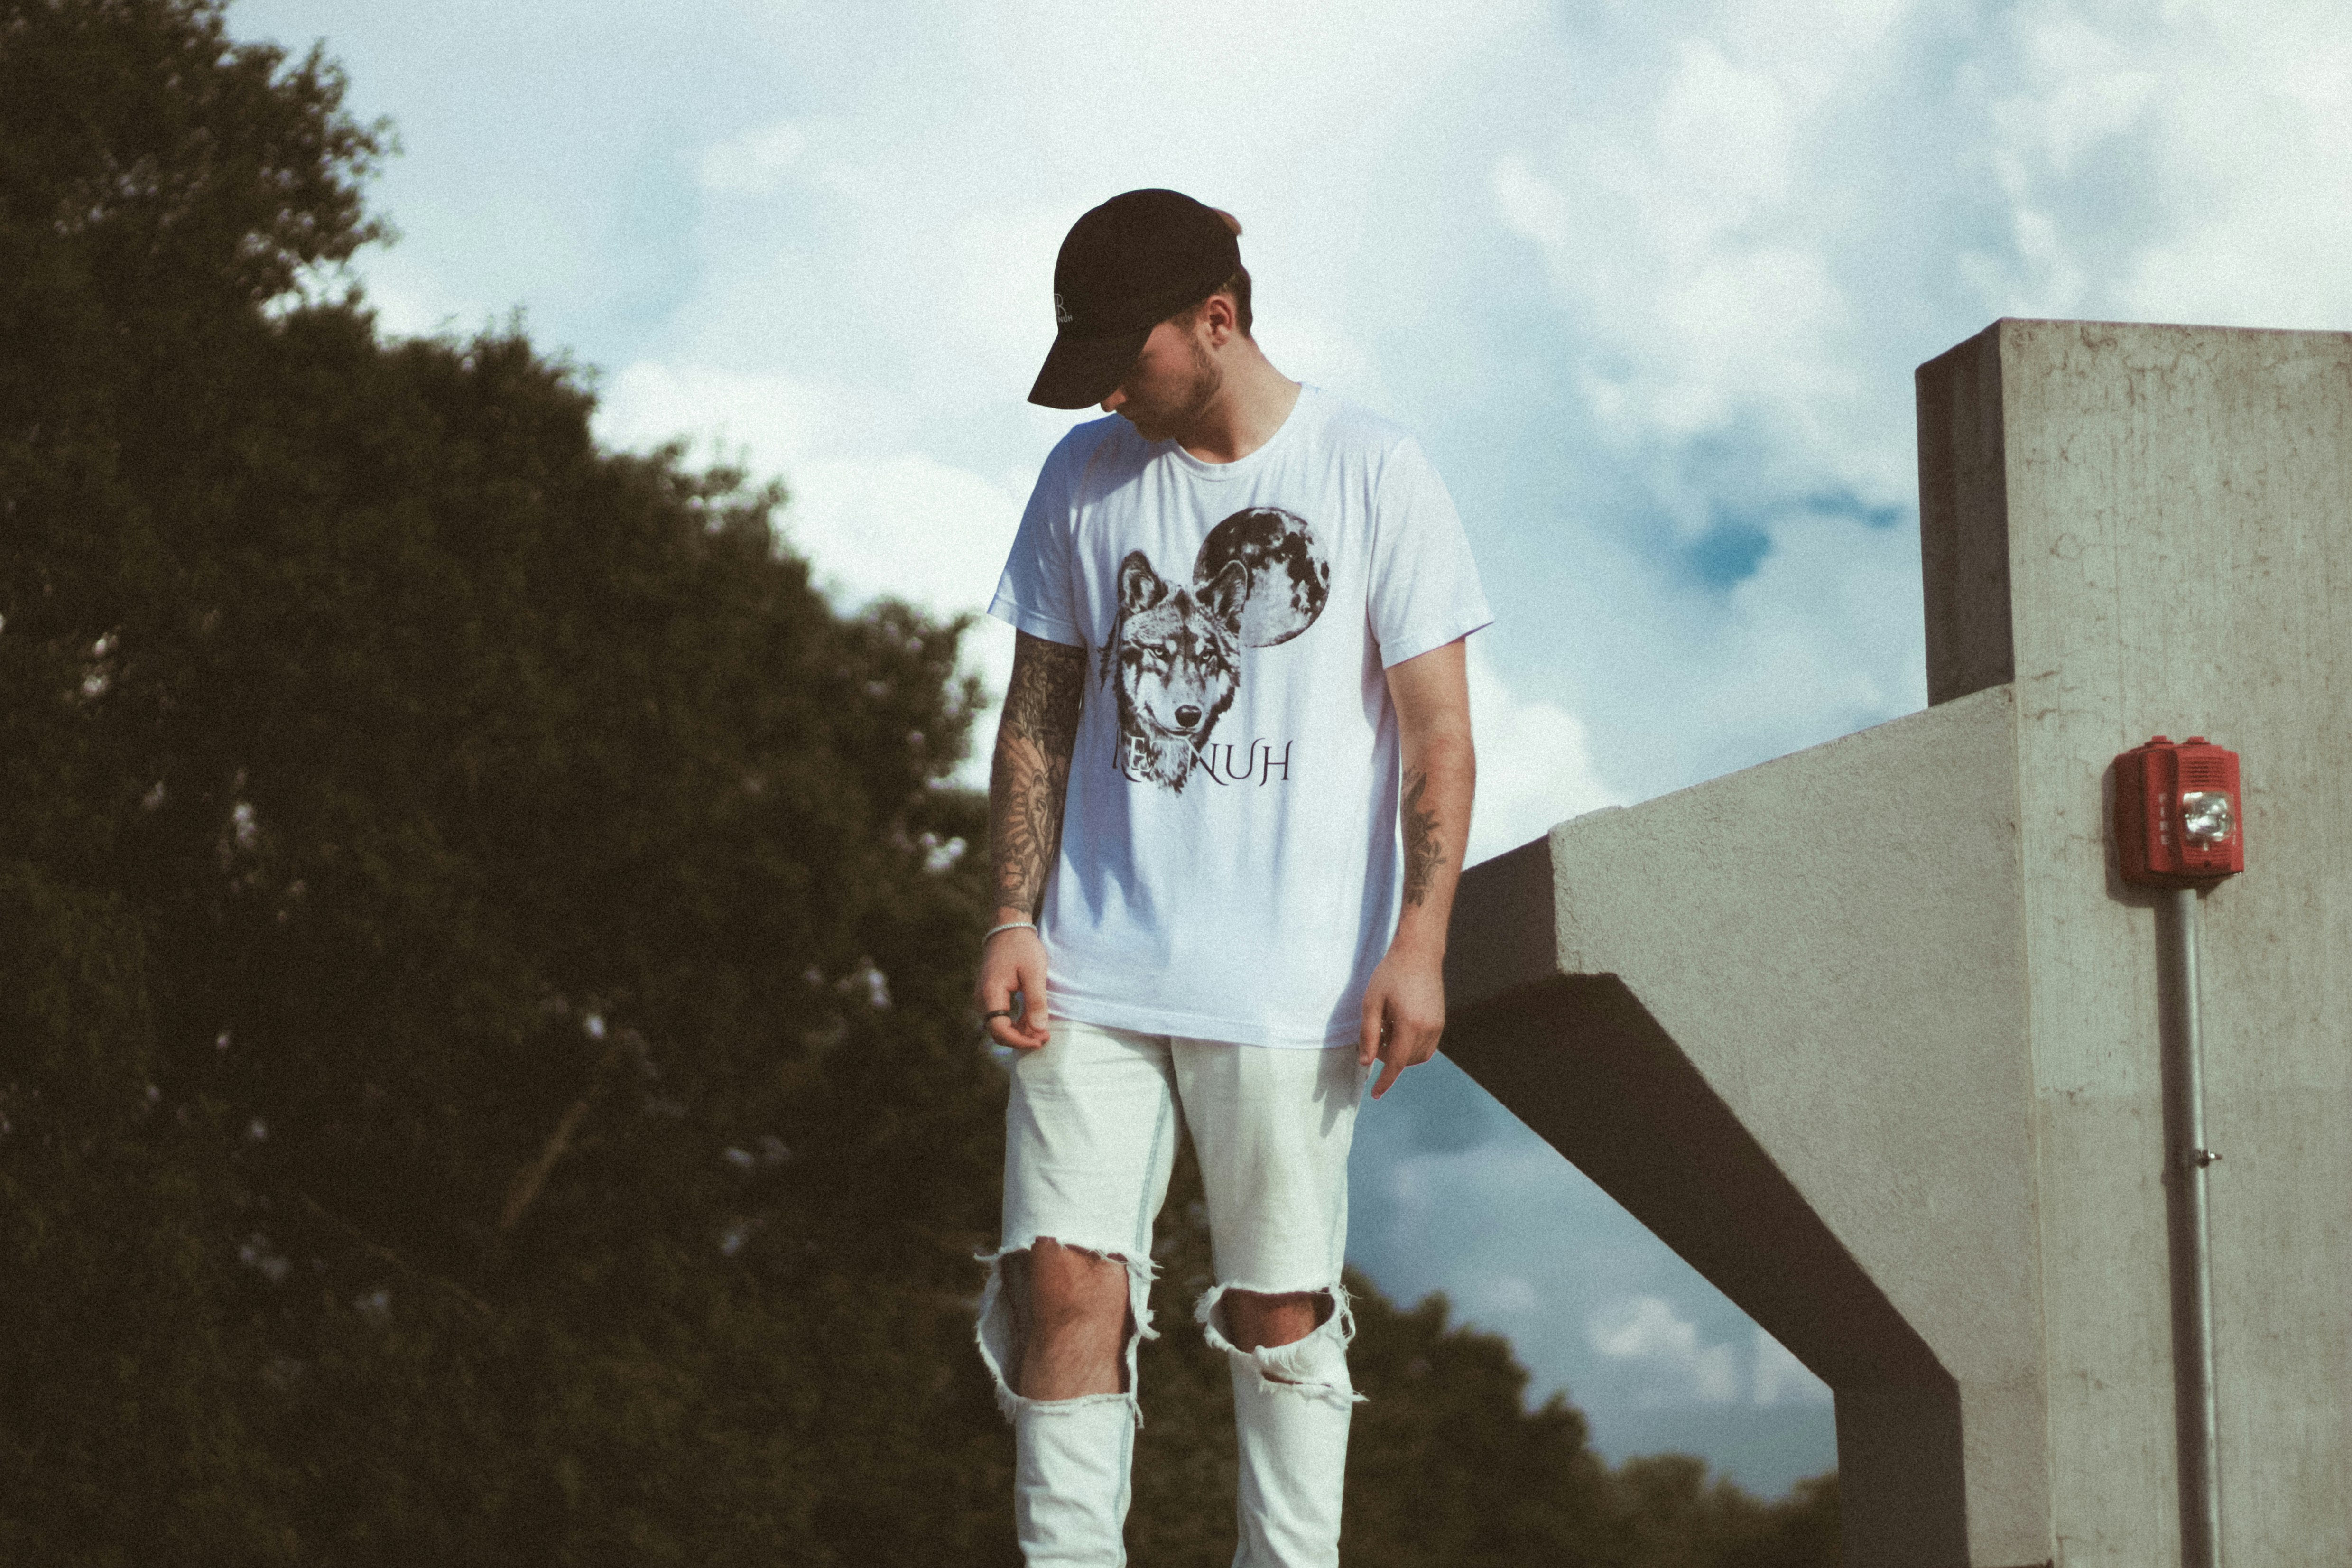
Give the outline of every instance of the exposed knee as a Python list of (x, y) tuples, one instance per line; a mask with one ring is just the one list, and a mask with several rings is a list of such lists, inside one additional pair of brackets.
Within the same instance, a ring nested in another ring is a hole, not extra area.
[(1236, 1387), (1237, 1398), (1245, 1384), (1264, 1390), (1283, 1389), (1345, 1406), (1358, 1402), (1346, 1366), (1346, 1345), (1353, 1334), (1353, 1321), (1345, 1289), (1337, 1282), (1323, 1291), (1270, 1292), (1218, 1285), (1202, 1295), (1195, 1313), (1212, 1347), (1226, 1352), (1237, 1373), (1248, 1374)]
[(1050, 1237), (1039, 1239), (1030, 1250), (1013, 1256), (1021, 1260), (1020, 1273), (1025, 1277), (1021, 1310), (1030, 1333), (1046, 1338), (1098, 1333), (1116, 1338), (1128, 1310), (1129, 1272), (1124, 1259), (1070, 1246)]
[(1000, 1402), (1010, 1415), (1015, 1405), (1131, 1394), (1134, 1347), (1138, 1338), (1151, 1337), (1146, 1297), (1152, 1267), (1115, 1254), (1040, 1237), (1030, 1245), (984, 1259), (993, 1266), (978, 1327), (980, 1348), (997, 1381)]
[(1267, 1293), (1233, 1288), (1223, 1297), (1229, 1340), (1236, 1349), (1247, 1352), (1289, 1344), (1303, 1340), (1330, 1316), (1334, 1306), (1328, 1291)]

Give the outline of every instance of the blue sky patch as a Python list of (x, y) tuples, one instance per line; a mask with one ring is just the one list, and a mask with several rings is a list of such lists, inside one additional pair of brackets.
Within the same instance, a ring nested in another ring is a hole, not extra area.
[(1745, 521), (1721, 520), (1681, 552), (1685, 568), (1702, 584), (1725, 590), (1754, 575), (1773, 544), (1767, 530)]

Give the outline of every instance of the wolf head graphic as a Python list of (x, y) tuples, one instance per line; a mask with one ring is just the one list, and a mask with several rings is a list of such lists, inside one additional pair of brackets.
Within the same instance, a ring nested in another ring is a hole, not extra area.
[(1118, 573), (1119, 631), (1108, 651), (1115, 663), (1123, 767), (1130, 775), (1180, 790), (1191, 774), (1199, 746), (1234, 700), (1240, 678), (1240, 627), (1248, 588), (1247, 572), (1236, 562), (1198, 588), (1171, 587), (1138, 550), (1123, 558)]
[(1139, 550), (1128, 552), (1118, 568), (1118, 619), (1102, 652), (1102, 679), (1117, 680), (1119, 768), (1131, 778), (1181, 792), (1217, 720), (1233, 703), (1242, 680), (1242, 649), (1284, 643), (1307, 629), (1319, 616), (1328, 595), (1329, 563), (1304, 520), (1276, 508), (1255, 508), (1234, 514), (1213, 529), (1197, 553), (1191, 586), (1171, 584)]

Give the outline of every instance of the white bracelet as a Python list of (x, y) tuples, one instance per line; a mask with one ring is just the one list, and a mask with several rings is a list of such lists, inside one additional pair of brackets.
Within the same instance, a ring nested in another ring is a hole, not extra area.
[(1006, 931), (1017, 929), (1028, 929), (1034, 931), (1037, 929), (1032, 921), (1019, 921), (997, 925), (985, 931), (982, 938), (983, 946), (995, 935)]

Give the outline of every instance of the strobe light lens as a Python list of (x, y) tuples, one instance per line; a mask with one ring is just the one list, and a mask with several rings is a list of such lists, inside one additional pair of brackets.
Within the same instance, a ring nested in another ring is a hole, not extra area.
[(2212, 847), (2227, 841), (2234, 828), (2232, 806), (2229, 795), (2222, 791), (2192, 790), (2185, 792), (2179, 797), (2180, 817), (2183, 835), (2187, 842), (2199, 847)]

